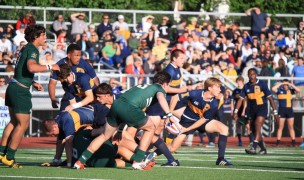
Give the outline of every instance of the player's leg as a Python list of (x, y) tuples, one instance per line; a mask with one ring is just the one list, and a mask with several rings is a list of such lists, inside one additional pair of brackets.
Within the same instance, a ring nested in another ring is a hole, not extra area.
[(294, 119), (292, 116), (291, 118), (287, 118), (287, 122), (290, 135), (290, 136), (292, 140), (292, 145), (295, 146), (296, 145), (295, 138), (294, 123)]
[(256, 128), (255, 137), (256, 135), (255, 141), (258, 141), (258, 144), (261, 149), (260, 148), (259, 154), (267, 154), (266, 148), (265, 148), (263, 140), (262, 135), (261, 129), (264, 123), (265, 119), (266, 118), (262, 116), (258, 116), (256, 119), (255, 124), (255, 130)]
[(285, 121), (286, 118), (284, 117), (282, 118), (280, 118), (278, 123), (277, 136), (277, 141), (276, 145), (278, 146), (281, 142), (282, 132), (284, 127)]
[(216, 162), (216, 165), (223, 165), (227, 166), (232, 165), (231, 163), (224, 158), (225, 157), (225, 153), (227, 142), (228, 131), (228, 127), (226, 125), (219, 121), (215, 120), (209, 120), (211, 121), (207, 121), (203, 126), (206, 132), (213, 133), (219, 133), (218, 148), (218, 158)]
[(176, 152), (181, 145), (182, 145), (183, 141), (186, 137), (186, 134), (181, 134), (179, 135), (173, 140), (171, 144), (168, 145), (169, 150), (172, 152)]
[(241, 136), (242, 138), (241, 134), (242, 132), (240, 131), (242, 131), (241, 127), (242, 129), (242, 124), (241, 124), (238, 122), (236, 122), (236, 129), (238, 141), (238, 146), (242, 146), (242, 141)]

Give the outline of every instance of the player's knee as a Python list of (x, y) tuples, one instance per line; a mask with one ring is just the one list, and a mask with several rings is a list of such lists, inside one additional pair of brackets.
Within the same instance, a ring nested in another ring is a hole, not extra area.
[(220, 130), (220, 134), (223, 135), (228, 136), (228, 127), (225, 125), (223, 125)]

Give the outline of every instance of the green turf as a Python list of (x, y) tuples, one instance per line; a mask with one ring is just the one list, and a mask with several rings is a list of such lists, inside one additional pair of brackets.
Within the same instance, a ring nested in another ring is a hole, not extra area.
[(39, 167), (42, 162), (50, 162), (54, 153), (54, 149), (20, 149), (17, 153), (16, 158), (20, 164), (24, 165), (24, 169), (10, 169), (0, 164), (0, 179), (63, 179), (67, 180), (72, 179), (140, 179), (144, 180), (147, 179), (159, 180), (166, 179), (193, 179), (197, 180), (204, 179), (225, 179), (223, 180), (233, 179), (304, 179), (304, 150), (297, 147), (268, 148), (268, 155), (246, 155), (243, 148), (227, 148), (226, 158), (230, 160), (234, 165), (230, 167), (215, 166), (215, 161), (217, 157), (217, 148), (183, 147), (173, 156), (180, 160), (181, 166), (169, 168), (159, 167), (165, 160), (164, 156), (157, 157), (157, 164), (151, 171), (136, 171), (129, 169), (95, 168), (88, 168), (84, 170), (77, 170), (64, 168), (48, 167)]

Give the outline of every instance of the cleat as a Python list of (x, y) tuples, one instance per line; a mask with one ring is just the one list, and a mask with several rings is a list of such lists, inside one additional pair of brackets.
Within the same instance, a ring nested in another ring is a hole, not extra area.
[(168, 161), (167, 163), (160, 165), (163, 166), (180, 166), (180, 164), (178, 160), (174, 160), (172, 161)]
[(14, 159), (10, 160), (9, 161), (6, 157), (6, 154), (5, 156), (1, 158), (1, 162), (5, 165), (11, 168), (22, 168), (24, 167), (16, 163)]
[(211, 148), (215, 147), (215, 143), (211, 142), (205, 147)]
[(247, 146), (250, 148), (254, 147), (253, 146), (253, 142), (249, 142), (251, 143)]
[(132, 168), (135, 170), (149, 170), (152, 168), (148, 166), (147, 166), (145, 162), (143, 161), (139, 162), (133, 161)]
[(253, 155), (257, 154), (255, 149), (251, 148), (249, 149), (245, 149), (245, 152), (248, 154), (252, 154)]
[(85, 164), (81, 163), (78, 159), (78, 161), (76, 161), (73, 167), (75, 169), (82, 169), (80, 170), (85, 169)]
[(243, 146), (242, 142), (238, 142), (238, 146), (241, 147)]
[(258, 153), (258, 154), (263, 155), (267, 154), (267, 150), (265, 149), (262, 150), (262, 148)]
[(225, 159), (220, 160), (219, 158), (216, 162), (216, 165), (223, 166), (231, 166), (234, 165), (227, 160)]
[(152, 152), (148, 154), (144, 160), (145, 164), (147, 165), (151, 162), (155, 161), (155, 159), (157, 155), (155, 152)]

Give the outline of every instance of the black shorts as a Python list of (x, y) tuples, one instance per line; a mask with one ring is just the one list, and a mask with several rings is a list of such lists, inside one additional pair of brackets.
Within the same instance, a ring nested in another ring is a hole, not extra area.
[[(149, 116), (160, 116), (162, 120), (163, 115), (164, 117), (165, 115), (165, 113), (158, 102), (150, 106), (146, 109), (146, 114)], [(179, 109), (186, 106), (183, 102), (179, 101), (178, 102), (176, 105), (175, 110)], [(170, 103), (169, 101), (168, 103)]]
[(279, 117), (282, 118), (293, 118), (294, 116), (293, 109), (291, 108), (283, 107), (279, 107), (278, 112)]
[(253, 121), (255, 121), (256, 118), (260, 116), (266, 118), (267, 118), (268, 112), (268, 105), (266, 104), (262, 104), (264, 105), (260, 105), (252, 107), (248, 107), (249, 115), (249, 117), (248, 118)]

